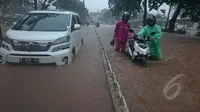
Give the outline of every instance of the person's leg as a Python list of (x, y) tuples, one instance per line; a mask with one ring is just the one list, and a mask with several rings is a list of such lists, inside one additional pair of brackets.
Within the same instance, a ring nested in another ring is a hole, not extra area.
[(121, 42), (117, 41), (116, 40), (115, 51), (119, 51), (120, 49), (120, 43)]
[(124, 53), (125, 53), (126, 46), (126, 42), (121, 42), (121, 52)]

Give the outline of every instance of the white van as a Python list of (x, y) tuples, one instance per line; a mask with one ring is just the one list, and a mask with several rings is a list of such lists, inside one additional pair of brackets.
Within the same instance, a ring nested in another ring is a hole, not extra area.
[(5, 37), (3, 37), (2, 45), (0, 49), (0, 57), (3, 64), (7, 63), (11, 63), (34, 64), (48, 64), (55, 63), (56, 65), (60, 65), (69, 64), (72, 60), (79, 49), (83, 43), (83, 39), (80, 34), (81, 24), (80, 20), (79, 15), (73, 12), (67, 11), (31, 11), (23, 16), (19, 21), (14, 23), (12, 28), (7, 31)]

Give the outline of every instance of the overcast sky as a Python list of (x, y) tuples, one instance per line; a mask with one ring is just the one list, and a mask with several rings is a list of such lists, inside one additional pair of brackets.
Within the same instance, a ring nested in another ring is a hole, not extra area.
[(85, 0), (86, 7), (88, 8), (90, 12), (95, 12), (99, 9), (100, 10), (104, 8), (108, 8), (108, 0)]
[[(98, 11), (98, 8), (100, 10), (104, 8), (108, 8), (108, 0), (85, 0), (86, 7), (88, 8), (90, 12), (94, 12)], [(167, 5), (163, 5), (163, 7), (162, 5), (160, 9), (166, 9), (166, 12), (168, 12), (169, 7)], [(158, 11), (153, 11), (151, 12), (155, 13)]]

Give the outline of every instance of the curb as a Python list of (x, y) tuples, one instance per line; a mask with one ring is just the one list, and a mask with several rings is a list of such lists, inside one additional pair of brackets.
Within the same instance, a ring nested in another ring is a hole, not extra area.
[(115, 110), (115, 112), (130, 112), (126, 102), (125, 97), (124, 97), (119, 84), (116, 78), (116, 76), (113, 70), (110, 62), (106, 51), (102, 43), (100, 36), (99, 36), (97, 31), (95, 29), (95, 32), (96, 34), (100, 44), (101, 50), (103, 57), (103, 63), (106, 75), (106, 77), (108, 85), (112, 99)]

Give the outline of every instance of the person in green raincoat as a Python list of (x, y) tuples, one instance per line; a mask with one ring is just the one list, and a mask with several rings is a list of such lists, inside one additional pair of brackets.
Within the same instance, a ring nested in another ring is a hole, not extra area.
[(159, 27), (156, 23), (156, 17), (152, 15), (148, 17), (147, 20), (147, 24), (144, 28), (143, 27), (139, 33), (138, 31), (138, 35), (142, 36), (147, 37), (151, 40), (149, 42), (148, 40), (148, 44), (150, 49), (150, 59), (155, 60), (162, 60), (162, 56), (160, 44), (160, 40), (162, 33), (160, 26)]

